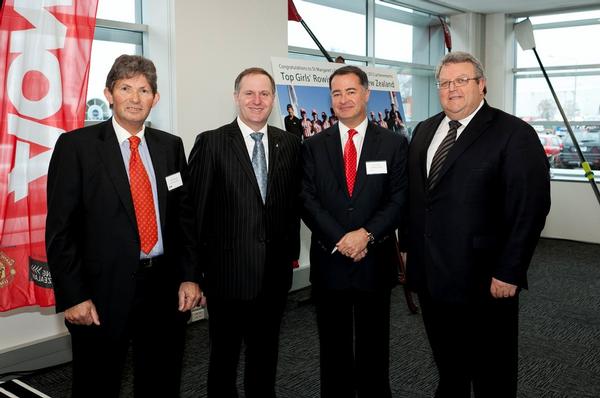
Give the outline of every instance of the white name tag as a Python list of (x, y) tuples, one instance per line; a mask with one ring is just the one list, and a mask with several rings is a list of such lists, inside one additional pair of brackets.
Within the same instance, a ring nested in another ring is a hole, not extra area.
[(168, 190), (170, 191), (179, 187), (183, 185), (183, 184), (180, 172), (177, 172), (177, 173), (170, 175), (165, 178)]
[(366, 174), (368, 175), (383, 174), (387, 174), (387, 165), (386, 161), (367, 161), (366, 164)]

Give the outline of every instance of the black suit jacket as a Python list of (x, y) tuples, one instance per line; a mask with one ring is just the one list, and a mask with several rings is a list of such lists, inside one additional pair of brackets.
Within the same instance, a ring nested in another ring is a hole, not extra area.
[(236, 121), (217, 129), (199, 134), (190, 156), (193, 197), (197, 222), (197, 232), (200, 248), (199, 260), (203, 276), (202, 287), (207, 296), (225, 299), (252, 299), (264, 291), (287, 292), (291, 286), (292, 274), (292, 262), (299, 257), (299, 221), (298, 198), (300, 183), (300, 140), (292, 134), (268, 125), (268, 170), (266, 203), (263, 204), (258, 185), (244, 139)]
[[(397, 283), (398, 275), (397, 263), (389, 261), (395, 254), (395, 231), (403, 221), (403, 210), (406, 204), (407, 184), (406, 162), (408, 145), (404, 137), (370, 123), (367, 128), (359, 160), (354, 190), (351, 198), (347, 191), (339, 126), (337, 124), (303, 142), (303, 185), (302, 189), (303, 219), (312, 232), (310, 255), (312, 284), (318, 288), (331, 289), (348, 289), (373, 290), (390, 287)], [(337, 252), (330, 254), (337, 243), (346, 233), (363, 227), (373, 234), (377, 242), (369, 247), (367, 257), (356, 263)], [(367, 175), (366, 161), (385, 161), (388, 173)]]
[(466, 302), (489, 292), (492, 277), (522, 287), (527, 287), (526, 272), (550, 207), (549, 166), (541, 144), (534, 130), (528, 124), (513, 116), (489, 106), (485, 103), (461, 134), (450, 151), (441, 171), (440, 179), (431, 192), (426, 191), (426, 164), (427, 150), (435, 132), (445, 115), (441, 113), (422, 122), (415, 128), (409, 151), (409, 213), (407, 278), (411, 287), (418, 291), (428, 291), (434, 299), (456, 302)]
[(291, 117), (288, 114), (284, 119), (285, 130), (295, 135), (300, 139), (302, 140), (303, 136), (303, 129), (301, 125), (301, 119), (295, 116)]
[[(108, 121), (61, 135), (57, 142), (49, 165), (47, 191), (48, 213), (46, 223), (46, 247), (55, 293), (57, 311), (62, 311), (88, 299), (93, 301), (98, 311), (101, 324), (111, 333), (120, 333), (126, 325), (134, 296), (135, 282), (133, 275), (139, 266), (140, 242), (127, 173), (112, 122)], [(197, 281), (193, 217), (187, 190), (188, 174), (182, 141), (179, 137), (151, 128), (145, 128), (145, 136), (155, 173), (164, 248), (164, 285), (155, 292), (172, 301), (176, 311), (178, 286), (182, 281)], [(181, 172), (184, 185), (169, 191), (164, 177)]]

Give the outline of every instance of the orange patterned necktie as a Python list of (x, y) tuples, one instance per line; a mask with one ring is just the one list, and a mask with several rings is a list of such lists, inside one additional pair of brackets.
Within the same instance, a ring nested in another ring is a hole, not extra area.
[(156, 218), (153, 195), (150, 181), (139, 154), (138, 147), (141, 141), (139, 137), (132, 136), (129, 138), (131, 154), (129, 165), (130, 186), (141, 244), (141, 249), (144, 253), (148, 254), (156, 244), (158, 237)]
[(348, 139), (345, 145), (344, 150), (344, 159), (346, 179), (348, 192), (351, 198), (353, 192), (356, 174), (357, 151), (353, 140), (353, 136), (357, 134), (357, 131), (351, 128), (348, 132)]

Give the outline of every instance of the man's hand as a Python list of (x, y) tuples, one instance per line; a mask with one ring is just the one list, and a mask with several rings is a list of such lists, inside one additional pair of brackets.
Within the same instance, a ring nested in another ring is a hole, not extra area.
[(363, 228), (346, 233), (336, 245), (339, 252), (344, 255), (351, 258), (355, 261), (359, 261), (367, 255), (367, 247), (369, 240), (367, 231)]
[(353, 261), (356, 262), (360, 261), (361, 260), (366, 257), (368, 250), (366, 247), (362, 252), (359, 252), (356, 256), (352, 257)]
[(179, 311), (184, 312), (190, 310), (199, 304), (205, 305), (205, 299), (199, 286), (196, 282), (182, 282), (180, 286), (178, 294), (179, 298)]
[(494, 298), (506, 298), (515, 296), (517, 290), (517, 286), (499, 280), (493, 277), (492, 280), (490, 291)]
[(64, 311), (65, 319), (72, 324), (81, 325), (100, 325), (100, 321), (96, 308), (91, 299), (90, 299), (71, 307)]

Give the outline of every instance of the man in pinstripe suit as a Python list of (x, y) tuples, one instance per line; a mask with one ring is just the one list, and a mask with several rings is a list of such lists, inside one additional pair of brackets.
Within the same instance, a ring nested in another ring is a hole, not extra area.
[(262, 68), (250, 68), (241, 72), (235, 82), (234, 99), (239, 111), (238, 116), (232, 123), (198, 135), (190, 157), (192, 189), (196, 210), (200, 266), (203, 273), (202, 288), (206, 296), (209, 313), (210, 360), (208, 378), (208, 396), (215, 398), (237, 397), (236, 379), (238, 363), (242, 341), (246, 346), (244, 386), (247, 397), (274, 398), (280, 324), (292, 278), (292, 262), (299, 257), (299, 221), (298, 200), (300, 184), (300, 139), (292, 134), (268, 125), (267, 120), (273, 107), (275, 87), (272, 77)]

